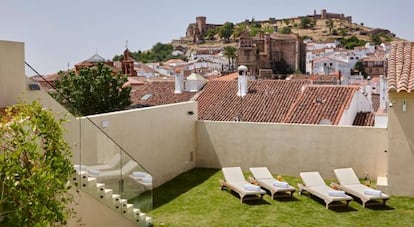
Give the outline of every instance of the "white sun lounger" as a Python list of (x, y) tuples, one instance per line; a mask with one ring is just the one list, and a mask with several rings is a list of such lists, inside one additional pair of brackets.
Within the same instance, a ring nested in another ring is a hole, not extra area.
[(225, 167), (227, 168), (222, 168), (222, 171), (224, 176), (224, 180), (220, 180), (219, 182), (221, 186), (221, 189), (227, 188), (239, 194), (240, 199), (241, 203), (245, 197), (248, 198), (258, 198), (262, 199), (264, 194), (266, 193), (265, 191), (258, 186), (252, 184), (247, 181), (246, 180), (240, 167)]
[(363, 207), (366, 207), (366, 203), (371, 200), (383, 200), (384, 206), (386, 202), (390, 197), (390, 196), (379, 191), (376, 191), (379, 193), (369, 193), (373, 189), (360, 183), (360, 182), (352, 168), (342, 168), (340, 169), (335, 169), (334, 171), (340, 185), (339, 184), (340, 189), (345, 191), (345, 192), (354, 196), (360, 199), (362, 203)]
[(108, 170), (113, 169), (118, 165), (119, 165), (121, 159), (121, 155), (119, 153), (115, 153), (112, 158), (106, 162), (102, 164), (96, 165), (74, 165), (74, 168), (79, 171), (86, 171), (89, 169), (102, 171), (100, 170)]
[(106, 171), (92, 170), (88, 170), (88, 172), (89, 176), (94, 177), (98, 179), (112, 178), (119, 177), (123, 176), (123, 177), (129, 174), (137, 167), (138, 167), (138, 163), (132, 160), (130, 160), (120, 169), (110, 170)]
[(352, 201), (352, 197), (348, 196), (342, 191), (338, 191), (333, 189), (326, 185), (324, 181), (318, 172), (300, 172), (300, 176), (305, 185), (298, 184), (299, 190), (299, 194), (302, 194), (303, 191), (307, 191), (307, 192), (324, 200), (327, 210), (331, 203), (337, 201), (342, 202), (342, 201), (346, 202), (346, 206), (348, 207), (350, 201)]
[(278, 182), (272, 175), (268, 169), (269, 168), (263, 167), (251, 167), (253, 168), (249, 168), (249, 169), (257, 183), (259, 185), (263, 188), (267, 189), (271, 194), (272, 199), (273, 199), (275, 194), (282, 192), (289, 192), (292, 197), (294, 192), (295, 192), (295, 188), (290, 185), (286, 184), (288, 183), (282, 184), (278, 184)]

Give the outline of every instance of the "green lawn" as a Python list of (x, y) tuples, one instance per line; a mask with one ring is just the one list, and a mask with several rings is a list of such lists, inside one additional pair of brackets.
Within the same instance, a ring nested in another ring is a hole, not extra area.
[[(251, 200), (241, 203), (237, 195), (226, 190), (220, 190), (219, 179), (223, 179), (222, 171), (215, 169), (204, 169), (198, 168), (182, 174), (158, 188), (154, 189), (153, 197), (154, 209), (147, 214), (153, 218), (154, 226), (414, 226), (414, 198), (404, 197), (393, 197), (387, 202), (387, 206), (376, 205), (363, 208), (359, 202), (351, 201), (349, 208), (337, 207), (326, 209), (323, 202), (307, 195), (299, 195), (296, 191), (292, 200), (287, 198), (272, 200), (269, 195), (265, 195), (263, 200)], [(284, 177), (285, 180), (296, 187), (300, 179), (295, 177)]]

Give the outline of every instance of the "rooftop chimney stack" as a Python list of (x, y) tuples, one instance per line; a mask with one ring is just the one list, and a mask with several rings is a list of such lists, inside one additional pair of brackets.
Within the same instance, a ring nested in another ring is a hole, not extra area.
[(247, 94), (248, 90), (247, 81), (247, 73), (248, 69), (246, 66), (242, 65), (241, 64), (238, 68), (238, 91), (237, 95), (243, 97)]
[(387, 106), (387, 101), (388, 99), (387, 94), (387, 90), (386, 86), (387, 86), (385, 77), (383, 76), (385, 75), (380, 75), (380, 109), (381, 109), (385, 110)]
[(180, 71), (176, 71), (175, 74), (175, 92), (173, 93), (178, 94), (179, 94), (183, 92), (184, 90), (184, 77), (182, 72)]

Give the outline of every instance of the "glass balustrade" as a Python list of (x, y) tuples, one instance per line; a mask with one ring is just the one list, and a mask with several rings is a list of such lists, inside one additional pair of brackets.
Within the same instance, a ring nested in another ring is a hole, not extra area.
[[(67, 130), (66, 139), (73, 151), (72, 161), (76, 172), (73, 181), (77, 188), (91, 194), (94, 197), (101, 202), (112, 208), (119, 209), (119, 212), (125, 213), (127, 209), (132, 209), (130, 204), (144, 212), (151, 210), (153, 205), (152, 182), (152, 175), (140, 165), (139, 160), (134, 159), (133, 154), (123, 149), (121, 144), (119, 144), (96, 123), (86, 116), (81, 116), (76, 110), (69, 107), (70, 111), (75, 113), (76, 117), (70, 114), (67, 115), (69, 122), (64, 124)], [(53, 86), (53, 81), (48, 81), (44, 77), (39, 75), (31, 66), (26, 63), (26, 75), (30, 76), (37, 75), (34, 80), (29, 78), (30, 90), (34, 90), (38, 93), (42, 103), (46, 102), (47, 105), (55, 106), (57, 112), (67, 113), (62, 106), (56, 105), (55, 101), (46, 95), (47, 99), (42, 99), (43, 92), (39, 90), (39, 83), (42, 90), (46, 92), (54, 92), (54, 96), (58, 96), (70, 103), (70, 97), (64, 97), (60, 94), (56, 93)]]

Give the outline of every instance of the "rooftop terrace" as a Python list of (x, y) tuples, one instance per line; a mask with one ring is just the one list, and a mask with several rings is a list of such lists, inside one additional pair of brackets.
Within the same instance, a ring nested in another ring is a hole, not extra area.
[[(327, 210), (323, 202), (307, 195), (294, 194), (293, 199), (285, 198), (279, 198), (275, 200), (271, 200), (269, 195), (265, 195), (263, 200), (249, 200), (241, 204), (237, 194), (220, 190), (218, 179), (223, 179), (222, 172), (218, 169), (193, 169), (177, 177), (154, 190), (154, 209), (148, 213), (153, 217), (155, 226), (163, 225), (168, 226), (408, 226), (414, 224), (414, 198), (402, 197), (393, 197), (387, 202), (387, 206), (377, 205), (372, 205), (365, 209), (358, 201), (351, 201), (349, 208), (337, 206)], [(296, 186), (300, 179), (295, 177), (284, 177), (290, 184)], [(330, 179), (325, 182), (330, 183)]]

